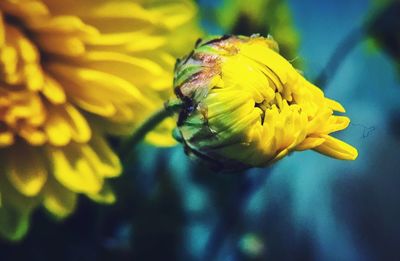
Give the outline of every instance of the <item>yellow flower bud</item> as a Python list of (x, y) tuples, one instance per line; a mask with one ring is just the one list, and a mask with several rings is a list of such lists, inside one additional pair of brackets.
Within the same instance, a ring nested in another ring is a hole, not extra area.
[(241, 167), (261, 167), (280, 159), (292, 151), (311, 149), (337, 159), (354, 160), (357, 156), (357, 149), (329, 135), (333, 132), (345, 129), (350, 121), (348, 117), (335, 115), (334, 112), (346, 112), (340, 103), (325, 97), (323, 92), (304, 78), (286, 59), (279, 55), (277, 43), (271, 39), (255, 35), (250, 37), (238, 36), (226, 36), (200, 41), (188, 56), (177, 62), (174, 82), (175, 92), (182, 104), (179, 115), (178, 128), (187, 152), (197, 157), (218, 163), (219, 167), (226, 169)]

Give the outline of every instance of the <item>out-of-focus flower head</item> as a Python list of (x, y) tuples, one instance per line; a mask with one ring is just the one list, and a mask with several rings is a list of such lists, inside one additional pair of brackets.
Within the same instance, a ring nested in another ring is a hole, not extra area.
[[(133, 126), (153, 112), (171, 92), (172, 74), (175, 55), (181, 55), (192, 41), (192, 37), (198, 37), (198, 30), (193, 20), (197, 9), (190, 0), (151, 0), (147, 1), (77, 0), (64, 1), (46, 0), (1, 0), (0, 5), (0, 158), (2, 169), (0, 177), (0, 234), (14, 240), (22, 237), (28, 229), (30, 211), (41, 204), (57, 217), (65, 217), (73, 211), (76, 204), (77, 194), (84, 194), (99, 202), (111, 203), (116, 199), (104, 180), (120, 175), (121, 169), (120, 161), (105, 141), (105, 134), (123, 134), (131, 131)], [(161, 134), (153, 133), (148, 136), (150, 141), (170, 144), (172, 139), (160, 139)]]
[(334, 115), (335, 111), (344, 113), (344, 108), (339, 103), (325, 97), (323, 92), (300, 75), (285, 58), (279, 55), (277, 43), (270, 38), (264, 38), (256, 35), (251, 37), (237, 36), (226, 36), (200, 41), (194, 51), (177, 63), (175, 74), (175, 92), (182, 104), (178, 122), (178, 127), (187, 152), (199, 158), (215, 162), (222, 169), (234, 169), (240, 167), (264, 166), (283, 157), (292, 151), (311, 149), (331, 157), (347, 160), (353, 160), (358, 156), (355, 148), (329, 135), (329, 134), (346, 128), (350, 121), (348, 117)]

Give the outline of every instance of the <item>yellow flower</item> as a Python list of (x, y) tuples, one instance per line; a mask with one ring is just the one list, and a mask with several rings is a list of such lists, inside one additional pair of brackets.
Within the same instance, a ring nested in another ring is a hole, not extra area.
[(344, 108), (337, 102), (325, 97), (322, 91), (302, 77), (285, 58), (279, 55), (277, 43), (271, 39), (255, 36), (250, 37), (236, 36), (226, 36), (210, 39), (200, 42), (192, 53), (177, 63), (175, 75), (175, 92), (183, 105), (179, 116), (178, 127), (187, 151), (197, 157), (215, 162), (222, 168), (228, 168), (264, 166), (283, 157), (292, 151), (311, 149), (331, 157), (347, 160), (355, 160), (358, 151), (349, 145), (329, 135), (330, 133), (344, 129), (349, 125), (349, 118), (335, 115), (333, 111), (344, 112)]
[[(127, 133), (136, 124), (161, 105), (170, 92), (171, 76), (175, 55), (183, 52), (197, 30), (194, 22), (190, 23), (196, 12), (195, 6), (188, 0), (147, 1), (77, 0), (64, 1), (48, 0), (1, 0), (0, 6), (0, 158), (2, 169), (0, 177), (0, 234), (11, 239), (19, 239), (27, 231), (30, 211), (42, 203), (46, 209), (58, 217), (65, 217), (74, 210), (77, 194), (84, 194), (99, 202), (112, 203), (115, 199), (105, 180), (119, 175), (121, 171), (119, 159), (106, 143), (105, 135)], [(149, 136), (154, 142), (161, 141), (158, 133)], [(193, 33), (182, 37), (188, 31)]]

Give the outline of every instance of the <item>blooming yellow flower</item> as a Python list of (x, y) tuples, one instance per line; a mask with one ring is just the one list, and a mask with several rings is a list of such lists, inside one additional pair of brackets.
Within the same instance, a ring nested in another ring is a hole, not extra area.
[[(120, 161), (107, 144), (105, 134), (121, 134), (131, 130), (133, 125), (151, 113), (171, 91), (173, 57), (183, 51), (197, 30), (194, 23), (190, 23), (197, 10), (190, 0), (151, 0), (147, 1), (79, 0), (62, 1), (50, 0), (0, 0), (0, 158), (2, 169), (0, 177), (0, 234), (12, 239), (18, 239), (27, 231), (30, 211), (40, 204), (56, 216), (64, 217), (71, 213), (75, 207), (77, 194), (84, 194), (97, 201), (108, 203), (114, 201), (114, 196), (105, 182), (106, 179), (118, 176), (121, 171)], [(160, 139), (160, 134), (154, 133), (148, 137), (155, 142), (171, 143), (169, 139)], [(193, 32), (182, 38), (183, 32)]]
[(349, 125), (349, 118), (335, 115), (333, 111), (344, 112), (344, 108), (337, 102), (325, 97), (321, 90), (309, 82), (293, 68), (291, 64), (278, 53), (278, 45), (274, 40), (256, 36), (249, 37), (226, 36), (210, 39), (200, 42), (195, 50), (177, 64), (175, 75), (175, 91), (182, 104), (178, 122), (178, 127), (187, 151), (197, 157), (214, 161), (224, 168), (263, 166), (282, 158), (291, 151), (313, 149), (328, 156), (340, 159), (353, 160), (357, 157), (357, 151), (349, 145), (329, 135), (333, 132), (344, 129)]

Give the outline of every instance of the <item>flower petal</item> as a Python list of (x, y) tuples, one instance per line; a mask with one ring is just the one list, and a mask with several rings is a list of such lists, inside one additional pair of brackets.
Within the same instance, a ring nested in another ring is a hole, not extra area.
[(52, 164), (52, 171), (57, 181), (67, 188), (78, 193), (97, 193), (101, 188), (103, 184), (103, 180), (95, 171), (87, 158), (83, 157), (80, 145), (72, 145), (72, 144), (60, 149), (48, 146), (47, 151), (49, 159)]
[(22, 212), (18, 209), (12, 207), (6, 206), (2, 206), (0, 209), (0, 234), (4, 237), (12, 241), (17, 241), (21, 240), (28, 230), (29, 226), (29, 212)]
[(104, 184), (102, 190), (95, 194), (88, 194), (88, 197), (95, 201), (99, 203), (106, 204), (113, 204), (116, 200), (115, 194), (114, 193), (108, 184)]
[(55, 216), (59, 218), (64, 218), (73, 212), (76, 206), (77, 198), (77, 194), (60, 185), (58, 182), (51, 178), (48, 183), (44, 189), (43, 193), (44, 197), (44, 201), (43, 203), (45, 208), (51, 213)]
[(45, 76), (45, 81), (43, 87), (42, 93), (45, 95), (48, 100), (54, 104), (61, 104), (65, 103), (66, 99), (66, 96), (62, 86), (56, 81), (51, 77), (48, 75)]
[[(30, 146), (14, 145), (14, 148), (9, 149), (8, 156), (6, 172), (8, 177), (10, 181), (15, 187), (19, 192), (26, 196), (36, 196), (41, 190), (47, 179), (48, 174), (46, 166), (42, 159), (42, 156), (39, 150), (34, 148)], [(22, 158), (21, 155), (25, 155)]]
[(319, 146), (314, 148), (314, 150), (325, 155), (339, 159), (346, 160), (354, 160), (357, 158), (358, 154), (357, 150), (355, 148), (348, 144), (340, 140), (328, 135), (321, 135), (321, 137), (325, 139), (325, 142), (320, 145)]
[(122, 167), (118, 157), (111, 149), (104, 139), (97, 135), (94, 135), (90, 142), (90, 146), (82, 146), (82, 153), (85, 158), (89, 161), (93, 169), (95, 169), (99, 176), (109, 178), (119, 176), (122, 170)]
[(295, 147), (296, 150), (301, 151), (311, 149), (316, 147), (322, 144), (326, 140), (323, 138), (318, 137), (314, 137), (310, 136), (312, 137), (307, 137), (304, 141)]

